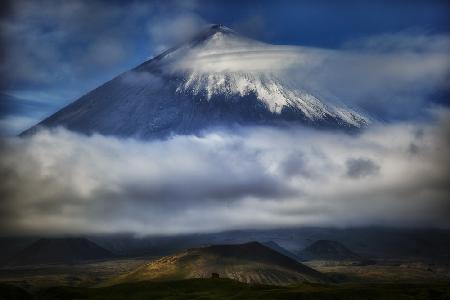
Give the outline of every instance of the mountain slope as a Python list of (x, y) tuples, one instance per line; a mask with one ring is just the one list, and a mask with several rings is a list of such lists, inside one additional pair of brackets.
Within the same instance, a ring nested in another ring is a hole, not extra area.
[(85, 238), (42, 238), (28, 246), (8, 261), (7, 266), (39, 265), (46, 264), (68, 264), (77, 263), (90, 260), (106, 259), (114, 257), (112, 253)]
[(299, 261), (300, 259), (298, 256), (282, 247), (280, 245), (273, 241), (267, 241), (269, 242), (264, 242), (263, 245), (268, 247), (294, 260)]
[(201, 248), (190, 249), (172, 256), (167, 256), (147, 264), (128, 274), (121, 276), (112, 282), (113, 284), (118, 283), (148, 280), (175, 280), (193, 278), (207, 278), (211, 277), (213, 273), (218, 273), (220, 277), (227, 278), (249, 283), (275, 284), (279, 285), (303, 282), (329, 282), (328, 278), (319, 272), (304, 265), (265, 246), (257, 242), (250, 242), (250, 243), (231, 245), (217, 245)]
[(63, 126), (72, 130), (88, 134), (97, 132), (102, 134), (142, 138), (164, 137), (173, 134), (191, 134), (214, 126), (245, 125), (266, 125), (298, 123), (319, 127), (357, 128), (365, 126), (370, 122), (368, 118), (340, 103), (326, 103), (309, 93), (297, 88), (286, 78), (282, 78), (275, 70), (276, 66), (290, 57), (285, 50), (275, 46), (248, 39), (223, 26), (213, 25), (189, 41), (169, 50), (131, 70), (120, 75), (85, 95), (30, 129), (24, 133), (34, 133), (40, 126), (47, 127)]
[(342, 244), (338, 242), (329, 240), (318, 240), (301, 251), (298, 256), (302, 259), (307, 260), (353, 260), (362, 258), (358, 254), (354, 253)]

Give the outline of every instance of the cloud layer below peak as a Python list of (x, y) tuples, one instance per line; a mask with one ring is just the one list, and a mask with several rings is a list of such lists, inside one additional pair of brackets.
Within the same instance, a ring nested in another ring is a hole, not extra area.
[(449, 112), (442, 109), (434, 123), (413, 124), (379, 125), (357, 135), (297, 128), (286, 130), (270, 128), (243, 128), (237, 132), (218, 131), (208, 132), (201, 136), (176, 136), (168, 140), (148, 142), (95, 135), (88, 137), (60, 129), (41, 132), (29, 138), (9, 138), (2, 141), (0, 165), (1, 182), (0, 189), (1, 198), (0, 215), (2, 234), (20, 233), (33, 234), (132, 232), (140, 234), (168, 234), (217, 231), (230, 229), (309, 225), (346, 226), (379, 225), (449, 227), (450, 206), (449, 199), (449, 159), (446, 154), (450, 138)]

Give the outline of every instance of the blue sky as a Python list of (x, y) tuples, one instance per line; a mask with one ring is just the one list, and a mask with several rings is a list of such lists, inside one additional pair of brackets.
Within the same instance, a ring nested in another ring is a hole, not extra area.
[(413, 28), (419, 28), (423, 30), (437, 32), (443, 31), (447, 32), (450, 28), (448, 17), (448, 3), (443, 1), (328, 1), (210, 1), (208, 5), (199, 11), (207, 18), (216, 19), (229, 25), (238, 24), (250, 24), (253, 19), (261, 31), (256, 33), (256, 37), (271, 43), (282, 44), (295, 44), (334, 48), (340, 46), (347, 40), (388, 32), (396, 32)]
[[(269, 43), (298, 45), (332, 49), (345, 49), (366, 45), (368, 39), (382, 35), (417, 37), (447, 37), (450, 27), (448, 15), (449, 5), (447, 1), (201, 1), (64, 1), (42, 0), (34, 1), (21, 0), (10, 2), (8, 10), (2, 16), (2, 38), (3, 56), (0, 69), (2, 81), (1, 88), (2, 96), (0, 121), (8, 133), (17, 133), (72, 101), (100, 84), (129, 69), (168, 47), (181, 41), (205, 24), (220, 23), (228, 26), (243, 34)], [(431, 85), (427, 85), (427, 94), (430, 94)], [(433, 93), (442, 93), (439, 87)], [(377, 106), (380, 115), (384, 111)]]

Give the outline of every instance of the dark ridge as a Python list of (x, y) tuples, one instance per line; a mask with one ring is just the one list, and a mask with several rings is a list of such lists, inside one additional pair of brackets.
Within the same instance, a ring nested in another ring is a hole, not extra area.
[(357, 254), (348, 249), (347, 247), (340, 243), (336, 241), (328, 240), (318, 240), (301, 251), (300, 250), (299, 256), (301, 259), (308, 260), (355, 260), (362, 258)]
[(264, 245), (279, 253), (280, 253), (288, 257), (297, 261), (301, 260), (300, 259), (297, 255), (289, 251), (282, 247), (277, 243), (273, 241), (267, 241), (269, 242), (264, 242), (263, 245)]
[(101, 247), (85, 238), (42, 238), (32, 244), (24, 249), (7, 262), (6, 266), (42, 265), (45, 264), (72, 264), (85, 261), (107, 259), (115, 257), (111, 252)]

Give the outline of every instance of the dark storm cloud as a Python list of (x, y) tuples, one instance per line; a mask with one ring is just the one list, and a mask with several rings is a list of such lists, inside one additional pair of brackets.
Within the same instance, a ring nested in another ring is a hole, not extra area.
[[(446, 151), (450, 145), (449, 111), (441, 110), (435, 123), (377, 125), (358, 135), (295, 128), (288, 130), (269, 128), (245, 128), (233, 133), (225, 131), (211, 132), (201, 136), (177, 136), (165, 141), (148, 142), (95, 135), (90, 137), (77, 134), (61, 129), (41, 132), (29, 138), (10, 138), (2, 141), (0, 165), (1, 185), (0, 220), (4, 234), (22, 233), (28, 234), (112, 232), (130, 231), (142, 234), (170, 234), (188, 232), (204, 232), (229, 229), (305, 225), (357, 226), (362, 225), (423, 226), (449, 227), (449, 159)], [(416, 144), (416, 151), (410, 152), (410, 144)]]
[(379, 172), (380, 167), (370, 159), (359, 158), (355, 159), (351, 158), (353, 159), (348, 159), (346, 162), (347, 170), (346, 175), (352, 178), (359, 178), (376, 174)]
[(301, 176), (310, 177), (317, 176), (308, 164), (307, 158), (301, 151), (297, 151), (289, 155), (286, 155), (286, 157), (281, 163), (280, 161), (279, 167), (283, 175), (288, 176), (286, 177)]

